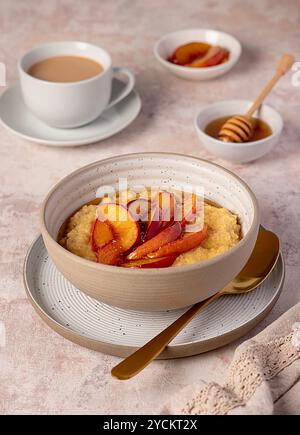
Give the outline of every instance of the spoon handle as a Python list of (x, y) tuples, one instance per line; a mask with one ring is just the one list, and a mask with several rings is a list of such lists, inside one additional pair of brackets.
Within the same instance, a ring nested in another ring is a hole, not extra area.
[(142, 347), (136, 351), (112, 369), (111, 374), (115, 377), (121, 380), (129, 379), (137, 374), (153, 361), (178, 334), (198, 313), (221, 295), (221, 293), (217, 293), (211, 297), (194, 305), (168, 327), (152, 339)]
[(276, 72), (272, 78), (263, 89), (250, 108), (245, 115), (246, 117), (250, 118), (253, 114), (259, 107), (262, 103), (265, 98), (270, 92), (280, 78), (290, 69), (293, 64), (295, 60), (293, 56), (289, 54), (284, 54), (277, 65)]

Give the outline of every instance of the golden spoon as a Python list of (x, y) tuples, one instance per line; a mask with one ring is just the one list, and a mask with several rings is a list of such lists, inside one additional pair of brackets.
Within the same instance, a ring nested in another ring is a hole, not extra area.
[(254, 127), (251, 118), (253, 114), (259, 107), (280, 78), (291, 68), (295, 60), (293, 56), (289, 54), (284, 54), (278, 63), (275, 74), (263, 89), (250, 108), (244, 116), (243, 115), (235, 116), (226, 121), (220, 130), (218, 135), (219, 139), (225, 142), (244, 142), (250, 140), (254, 132)]
[(196, 315), (213, 301), (224, 295), (234, 295), (247, 293), (253, 290), (261, 284), (266, 279), (273, 269), (279, 256), (279, 239), (272, 231), (260, 230), (254, 249), (248, 261), (242, 270), (233, 281), (228, 284), (224, 289), (207, 299), (194, 305), (179, 318), (163, 331), (112, 369), (111, 374), (115, 377), (121, 380), (129, 379), (136, 375), (155, 359), (178, 334)]

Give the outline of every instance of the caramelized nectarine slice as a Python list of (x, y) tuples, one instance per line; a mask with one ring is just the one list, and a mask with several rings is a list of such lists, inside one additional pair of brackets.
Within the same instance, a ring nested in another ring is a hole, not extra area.
[(177, 203), (174, 194), (166, 191), (158, 192), (157, 198), (153, 201), (151, 205), (153, 209), (151, 212), (151, 216), (148, 225), (144, 240), (145, 241), (149, 240), (155, 236), (161, 231), (171, 225), (174, 221), (177, 210)]
[(135, 221), (148, 221), (149, 205), (149, 201), (143, 198), (141, 198), (129, 202), (127, 206), (129, 212), (132, 217)]
[(174, 262), (177, 257), (177, 255), (170, 255), (172, 256), (167, 256), (165, 257), (152, 259), (148, 258), (139, 260), (126, 262), (121, 265), (122, 267), (131, 268), (162, 268), (171, 266)]
[(117, 241), (110, 241), (110, 242), (101, 248), (98, 249), (97, 254), (97, 262), (108, 265), (116, 265), (120, 264), (121, 260), (122, 248), (119, 242)]
[(121, 205), (119, 205), (112, 203), (107, 204), (100, 204), (97, 208), (97, 215), (99, 220), (106, 222), (111, 226), (114, 236), (119, 243), (123, 252), (127, 251), (129, 249), (139, 240), (140, 234), (140, 229), (138, 224), (133, 218), (127, 209)]
[(189, 199), (184, 202), (183, 213), (181, 224), (184, 226), (188, 224), (193, 222), (196, 218), (197, 208), (197, 196), (193, 193)]
[(151, 239), (157, 235), (162, 228), (162, 223), (161, 218), (162, 212), (158, 204), (156, 204), (151, 211), (151, 215), (148, 224), (143, 241), (147, 241)]
[(162, 246), (177, 239), (180, 235), (182, 231), (182, 227), (180, 222), (175, 222), (170, 226), (160, 232), (154, 237), (139, 246), (127, 256), (127, 260), (137, 260), (142, 258), (146, 256), (147, 254), (157, 250)]
[(223, 59), (226, 55), (226, 51), (223, 47), (214, 46), (213, 48), (212, 46), (204, 56), (200, 56), (189, 63), (185, 65), (187, 66), (192, 67), (204, 67), (215, 66), (221, 63)]
[(148, 254), (148, 258), (158, 258), (170, 255), (180, 254), (191, 250), (197, 247), (204, 241), (207, 236), (208, 228), (206, 224), (202, 230), (191, 234), (169, 243), (161, 247), (156, 251)]
[(228, 51), (223, 48), (221, 48), (218, 53), (217, 53), (213, 56), (210, 57), (205, 63), (204, 67), (215, 66), (221, 64), (228, 54)]
[(173, 62), (178, 64), (180, 65), (184, 65), (193, 61), (196, 57), (203, 56), (204, 56), (211, 46), (210, 44), (202, 42), (192, 42), (181, 46), (176, 49), (172, 57), (171, 58)]
[(161, 210), (161, 219), (163, 222), (163, 227), (167, 226), (174, 221), (176, 209), (176, 200), (174, 194), (166, 191), (159, 192), (158, 199), (159, 206)]
[(95, 251), (107, 244), (109, 241), (113, 240), (113, 232), (110, 226), (107, 222), (99, 221), (101, 220), (96, 219), (96, 220), (93, 227), (91, 241), (92, 249)]

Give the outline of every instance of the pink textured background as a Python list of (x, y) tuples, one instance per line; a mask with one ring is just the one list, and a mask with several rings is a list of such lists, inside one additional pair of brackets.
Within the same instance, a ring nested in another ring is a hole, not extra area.
[[(82, 348), (69, 342), (56, 334), (41, 321), (26, 299), (22, 281), (22, 264), (27, 248), (39, 231), (38, 213), (41, 202), (50, 187), (63, 176), (87, 163), (116, 154), (140, 151), (167, 151), (188, 153), (217, 162), (234, 171), (248, 182), (258, 197), (262, 211), (262, 223), (280, 236), (287, 267), (286, 282), (282, 296), (270, 315), (250, 335), (255, 334), (299, 300), (299, 256), (298, 252), (300, 228), (299, 189), (300, 154), (299, 149), (299, 106), (300, 88), (292, 87), (290, 75), (284, 78), (268, 99), (269, 103), (282, 113), (285, 125), (280, 143), (274, 151), (255, 163), (237, 166), (218, 160), (204, 150), (198, 141), (193, 126), (193, 119), (198, 109), (215, 100), (237, 98), (252, 98), (273, 72), (274, 65), (283, 51), (291, 51), (300, 61), (300, 9), (298, 0), (206, 1), (156, 0), (149, 2), (135, 0), (101, 1), (22, 1), (0, 0), (0, 60), (7, 65), (8, 86), (17, 79), (16, 61), (25, 51), (42, 42), (69, 39), (89, 41), (102, 46), (111, 52), (114, 64), (130, 67), (136, 75), (138, 89), (144, 104), (140, 116), (131, 126), (116, 136), (100, 143), (78, 148), (58, 149), (31, 144), (15, 137), (4, 129), (0, 128), (0, 203), (1, 209), (0, 318), (6, 328), (6, 346), (0, 347), (0, 413), (8, 414), (87, 413), (153, 413), (176, 391), (199, 378), (217, 381), (221, 379), (230, 361), (238, 342), (207, 354), (179, 360), (157, 362), (131, 381), (121, 383), (111, 378), (110, 369), (119, 359)], [(228, 75), (209, 82), (186, 82), (170, 75), (157, 64), (152, 53), (153, 44), (163, 33), (187, 27), (214, 28), (230, 32), (240, 38), (244, 51), (239, 63)], [(296, 413), (300, 405), (289, 403), (287, 395), (276, 404), (277, 413)]]

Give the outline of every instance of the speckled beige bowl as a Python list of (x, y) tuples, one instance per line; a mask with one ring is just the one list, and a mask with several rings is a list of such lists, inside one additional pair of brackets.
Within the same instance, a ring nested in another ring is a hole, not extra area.
[[(162, 153), (139, 153), (114, 157), (90, 164), (72, 173), (57, 184), (46, 197), (41, 210), (41, 231), (48, 252), (59, 271), (76, 287), (90, 296), (111, 305), (129, 309), (152, 311), (181, 308), (202, 300), (221, 290), (243, 267), (250, 255), (256, 241), (259, 224), (258, 206), (255, 196), (244, 182), (232, 173), (217, 165), (193, 157), (176, 154)], [(77, 208), (95, 198), (95, 191), (102, 185), (110, 185), (117, 186), (119, 177), (127, 177), (129, 185), (142, 184), (148, 186), (172, 185), (181, 186), (200, 185), (204, 187), (206, 197), (215, 201), (238, 215), (241, 223), (244, 237), (236, 246), (221, 255), (197, 264), (161, 269), (130, 269), (103, 265), (83, 259), (69, 252), (58, 244), (56, 240), (60, 226)]]

